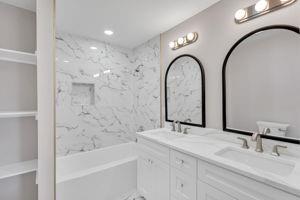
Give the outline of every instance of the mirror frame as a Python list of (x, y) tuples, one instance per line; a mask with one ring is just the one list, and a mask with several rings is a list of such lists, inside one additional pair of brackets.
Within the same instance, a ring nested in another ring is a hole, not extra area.
[[(237, 41), (231, 48), (227, 54), (223, 64), (222, 73), (222, 94), (223, 114), (223, 131), (236, 133), (251, 136), (252, 134), (251, 132), (243, 131), (244, 130), (232, 129), (227, 127), (227, 123), (226, 102), (227, 104), (226, 95), (226, 69), (228, 61), (231, 55), (236, 48), (245, 40), (256, 33), (269, 30), (280, 29), (291, 31), (296, 33), (300, 35), (300, 29), (297, 27), (289, 25), (274, 25), (270, 26), (267, 26), (253, 31), (247, 34)], [(262, 135), (262, 138), (285, 142), (296, 144), (300, 144), (300, 139), (298, 139), (279, 137), (268, 135)]]
[(206, 127), (206, 110), (205, 85), (205, 73), (204, 68), (202, 64), (199, 59), (192, 55), (188, 54), (184, 54), (175, 58), (169, 65), (166, 72), (165, 77), (165, 83), (164, 87), (165, 91), (165, 121), (168, 122), (172, 122), (176, 119), (172, 120), (171, 121), (168, 117), (168, 111), (167, 92), (167, 80), (168, 74), (170, 69), (174, 63), (174, 62), (183, 57), (189, 57), (196, 61), (199, 66), (201, 73), (201, 79), (202, 85), (201, 89), (202, 97), (202, 120), (201, 124), (198, 124), (186, 122), (182, 122), (180, 121), (181, 124), (186, 125), (194, 126), (199, 127)]

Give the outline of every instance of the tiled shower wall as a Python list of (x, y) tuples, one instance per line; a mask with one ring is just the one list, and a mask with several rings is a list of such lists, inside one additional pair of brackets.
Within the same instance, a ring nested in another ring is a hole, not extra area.
[[(56, 55), (56, 70), (57, 94), (56, 98), (57, 154), (61, 156), (110, 146), (134, 140), (136, 131), (152, 129), (159, 127), (160, 120), (160, 38), (157, 37), (132, 50), (113, 46), (101, 42), (64, 33), (57, 34)], [(97, 49), (92, 49), (89, 47), (97, 47)]]

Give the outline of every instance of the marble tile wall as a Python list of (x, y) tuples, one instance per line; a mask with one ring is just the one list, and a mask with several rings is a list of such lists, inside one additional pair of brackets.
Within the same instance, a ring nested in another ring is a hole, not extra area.
[[(60, 32), (56, 37), (57, 44), (56, 73), (57, 92), (56, 101), (57, 154), (60, 156), (106, 147), (122, 143), (131, 141), (135, 139), (134, 132), (141, 130), (146, 130), (159, 127), (160, 115), (160, 67), (159, 63), (160, 59), (160, 38), (157, 37), (132, 50), (114, 46), (101, 42)], [(78, 104), (78, 94), (75, 95), (73, 86), (80, 84), (86, 84), (94, 87), (84, 94), (92, 95), (86, 99), (94, 98), (91, 104), (83, 103), (82, 105)], [(76, 98), (76, 104), (71, 103)], [(97, 47), (93, 49), (89, 47)]]

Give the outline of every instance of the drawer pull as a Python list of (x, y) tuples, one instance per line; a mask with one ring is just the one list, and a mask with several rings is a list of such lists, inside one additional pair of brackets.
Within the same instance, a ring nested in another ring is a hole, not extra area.
[(153, 161), (150, 159), (148, 159), (148, 163), (153, 164)]
[(177, 159), (177, 164), (180, 164), (182, 165), (186, 162), (184, 160), (180, 159), (177, 158), (176, 161)]

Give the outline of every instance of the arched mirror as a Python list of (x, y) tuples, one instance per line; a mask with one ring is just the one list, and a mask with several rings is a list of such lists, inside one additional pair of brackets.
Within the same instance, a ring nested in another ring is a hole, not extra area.
[(223, 67), (223, 130), (241, 134), (250, 135), (254, 132), (265, 132), (262, 130), (268, 130), (264, 138), (300, 144), (300, 43), (299, 29), (295, 27), (282, 25), (261, 28), (248, 34), (239, 40), (231, 49), (227, 55)]
[(205, 76), (203, 67), (200, 61), (195, 57), (191, 55), (181, 55), (173, 60), (169, 66), (166, 72), (165, 81), (165, 113), (166, 121), (170, 122), (175, 121), (179, 121), (183, 124), (188, 125), (203, 127), (205, 127), (206, 123), (205, 116)]

